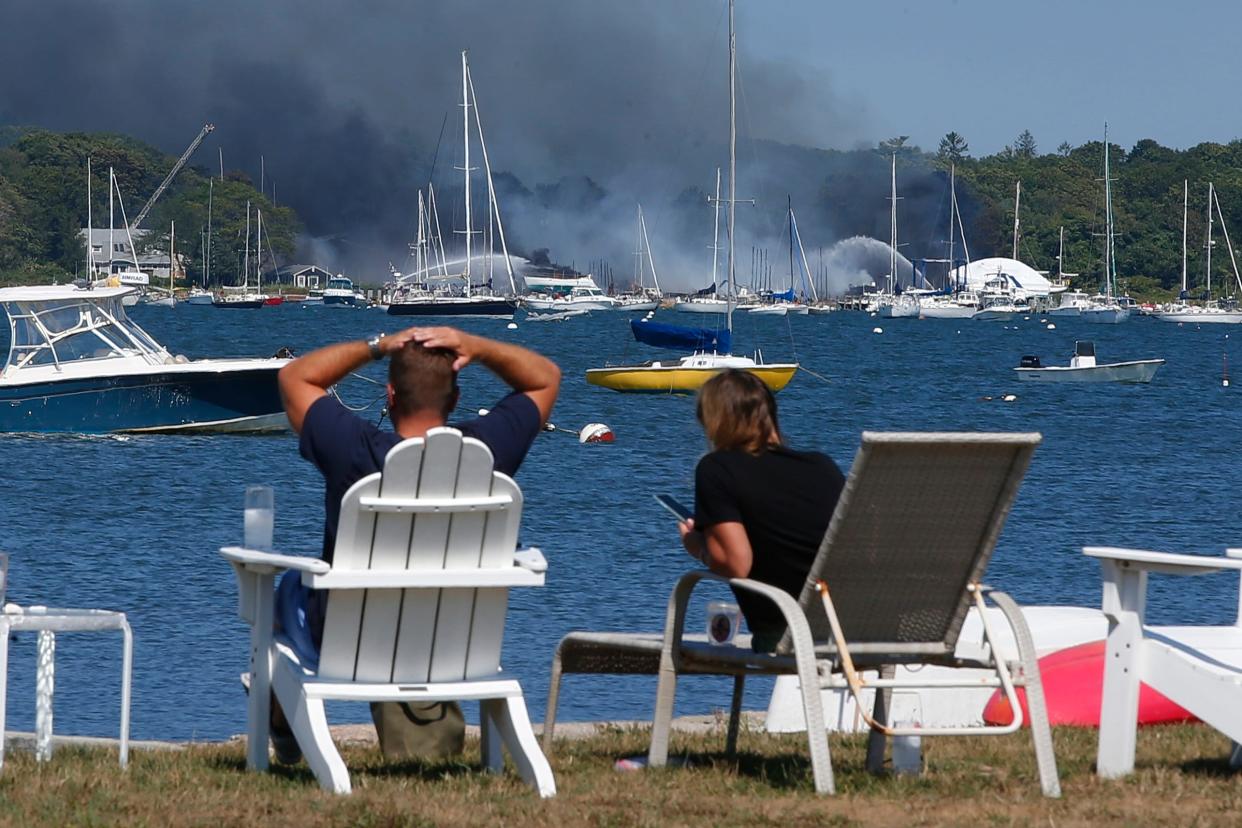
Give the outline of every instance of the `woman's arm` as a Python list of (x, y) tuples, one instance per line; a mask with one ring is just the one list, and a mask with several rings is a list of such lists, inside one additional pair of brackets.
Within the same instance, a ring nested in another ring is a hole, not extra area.
[(724, 522), (715, 524), (702, 531), (695, 529), (693, 518), (679, 523), (679, 530), (683, 545), (691, 556), (700, 561), (714, 573), (731, 578), (741, 578), (748, 577), (753, 564), (753, 552), (744, 525), (739, 522)]

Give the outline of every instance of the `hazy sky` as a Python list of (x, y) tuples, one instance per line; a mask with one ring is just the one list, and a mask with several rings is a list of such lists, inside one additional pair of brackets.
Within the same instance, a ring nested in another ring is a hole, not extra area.
[(1242, 4), (1234, 0), (1186, 0), (1177, 3), (1148, 0), (909, 0), (894, 2), (847, 2), (816, 0), (741, 0), (737, 20), (745, 47), (768, 60), (796, 63), (826, 87), (855, 123), (843, 126), (842, 134), (867, 141), (904, 133), (921, 146), (933, 149), (945, 131), (964, 133), (975, 155), (998, 151), (1026, 127), (1034, 133), (1041, 151), (1051, 151), (1064, 139), (1076, 145), (1099, 137), (1107, 118), (1112, 139), (1125, 147), (1144, 137), (1179, 149), (1205, 141), (1226, 142), (1242, 134), (1238, 124), (1242, 63)]

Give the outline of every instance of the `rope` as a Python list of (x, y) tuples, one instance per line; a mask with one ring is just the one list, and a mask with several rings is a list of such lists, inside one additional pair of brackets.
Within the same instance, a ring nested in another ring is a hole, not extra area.
[(800, 365), (799, 370), (819, 379), (828, 384), (831, 384), (831, 380), (824, 376), (815, 372), (810, 369)]

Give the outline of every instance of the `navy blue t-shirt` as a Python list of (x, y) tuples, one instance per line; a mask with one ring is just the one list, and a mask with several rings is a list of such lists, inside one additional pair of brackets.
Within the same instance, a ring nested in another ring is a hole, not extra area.
[[(392, 431), (385, 431), (355, 415), (331, 395), (325, 395), (312, 404), (305, 415), (299, 443), (299, 452), (320, 470), (325, 480), (325, 513), (323, 559), (331, 563), (339, 519), (341, 499), (350, 486), (365, 476), (382, 470), (386, 454), (404, 438)], [(508, 395), (484, 417), (447, 425), (483, 442), (493, 452), (494, 470), (513, 476), (541, 428), (539, 409), (526, 393), (515, 392)]]

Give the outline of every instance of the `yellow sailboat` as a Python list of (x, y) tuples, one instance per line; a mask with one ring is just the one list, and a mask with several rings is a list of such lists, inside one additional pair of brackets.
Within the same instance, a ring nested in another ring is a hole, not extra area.
[[(799, 366), (795, 363), (765, 364), (749, 357), (715, 353), (700, 352), (670, 361), (651, 361), (637, 365), (598, 368), (586, 370), (587, 383), (623, 392), (672, 393), (694, 393), (713, 376), (727, 369), (742, 370), (757, 376), (774, 392), (781, 390), (791, 381)], [(728, 286), (726, 292), (726, 313), (728, 332), (732, 332), (732, 294), (735, 288), (734, 230), (736, 195), (736, 110), (735, 77), (736, 44), (732, 0), (729, 2), (730, 150), (728, 217)], [(717, 215), (720, 199), (718, 170), (716, 195)]]
[(587, 383), (623, 392), (674, 393), (691, 393), (696, 391), (714, 375), (726, 369), (743, 370), (756, 375), (774, 392), (782, 390), (791, 380), (798, 368), (798, 364), (760, 364), (747, 357), (712, 354), (697, 354), (666, 362), (654, 361), (638, 365), (588, 369), (586, 375)]

